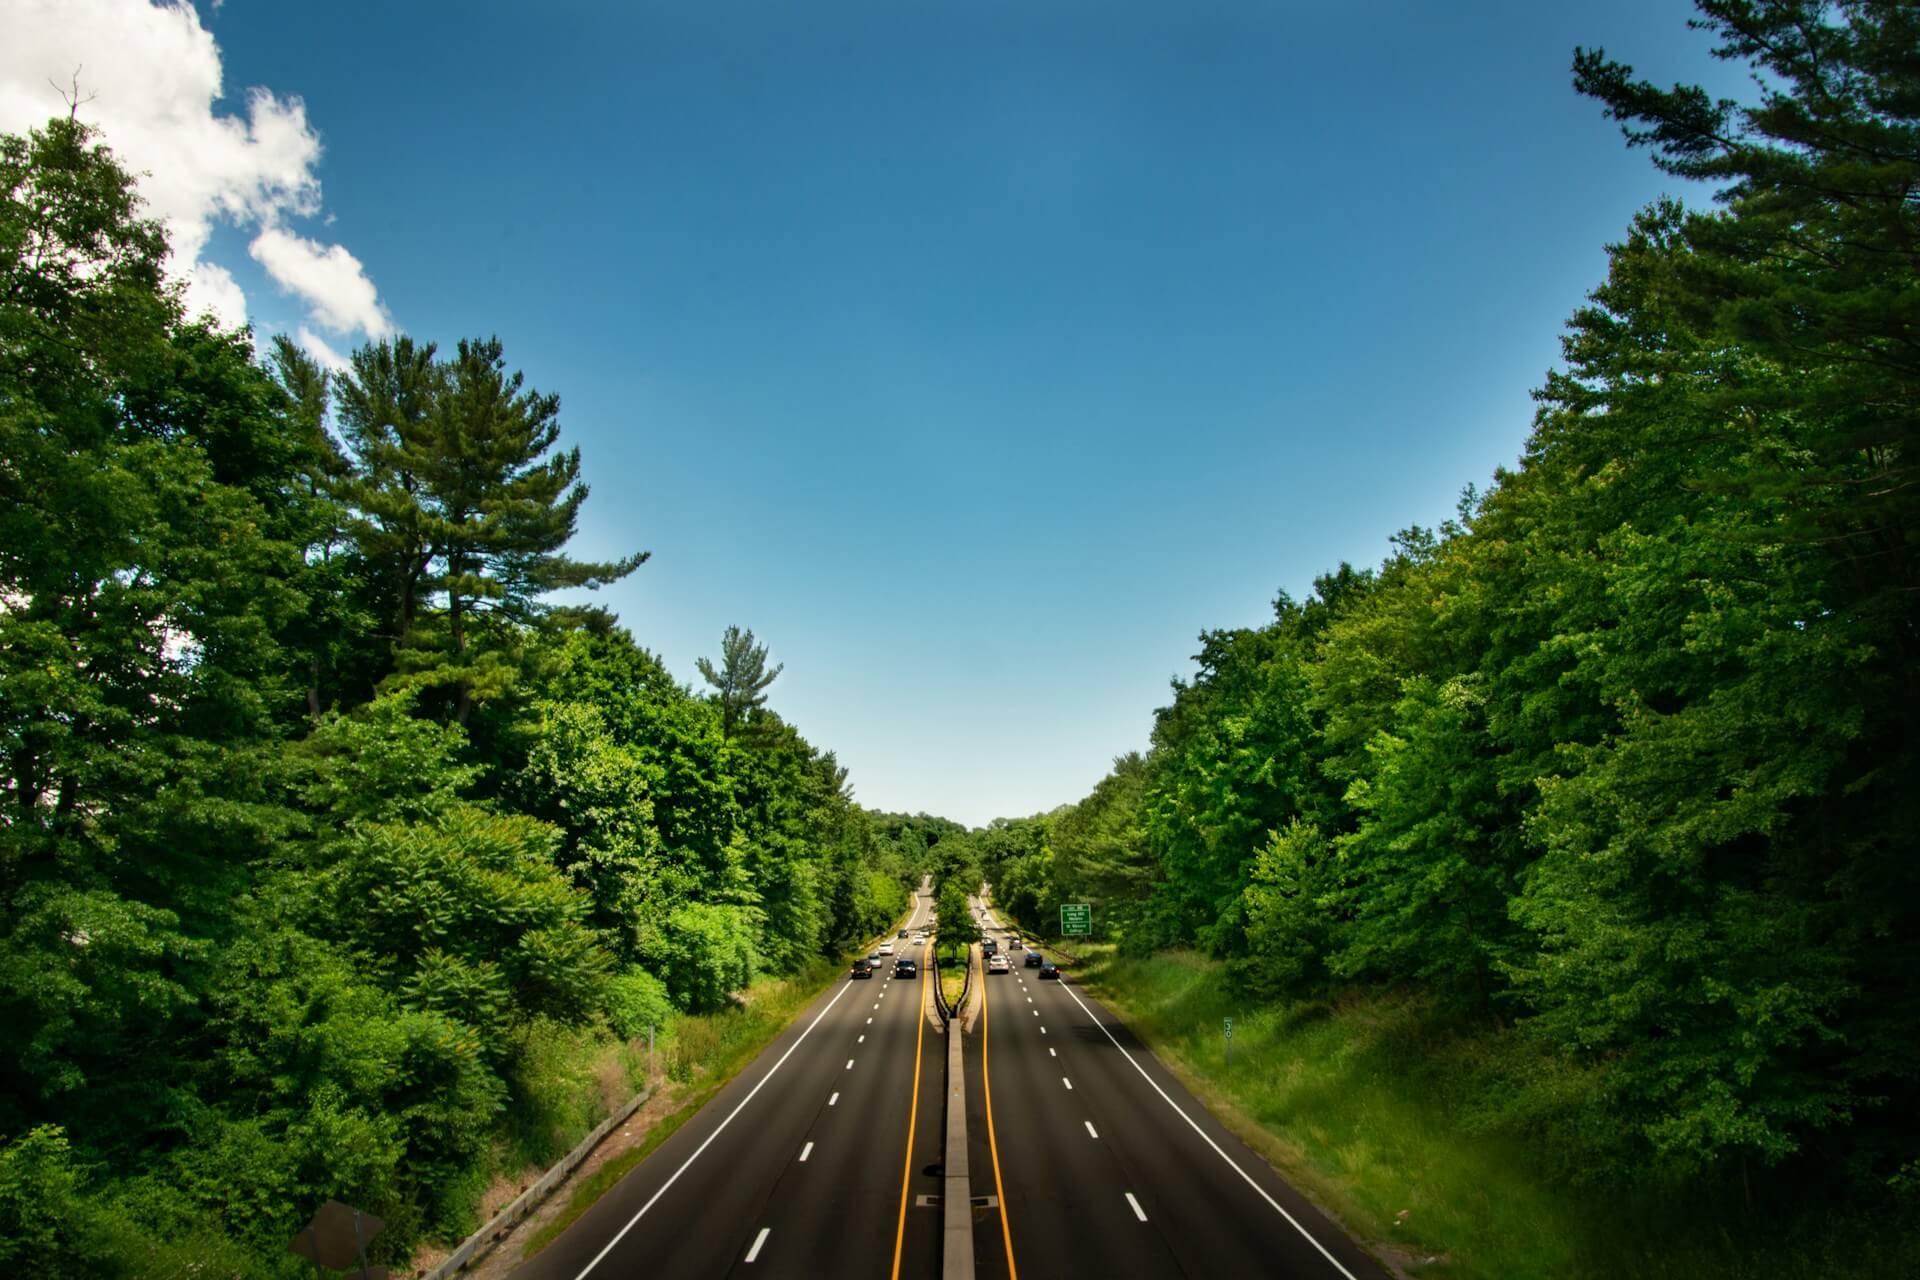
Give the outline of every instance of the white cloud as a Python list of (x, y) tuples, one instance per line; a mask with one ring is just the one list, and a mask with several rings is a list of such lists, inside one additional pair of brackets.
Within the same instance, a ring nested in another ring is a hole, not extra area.
[(303, 325), (297, 333), (297, 343), (326, 369), (337, 372), (350, 368), (349, 362), (323, 339)]
[(344, 333), (385, 334), (392, 326), (358, 260), (341, 247), (317, 245), (282, 229), (283, 222), (320, 213), (320, 184), (316, 171), (322, 149), (301, 99), (254, 87), (245, 96), (244, 115), (214, 111), (224, 95), (220, 51), (191, 4), (124, 0), (0, 0), (0, 130), (20, 133), (67, 109), (59, 89), (78, 81), (82, 118), (96, 125), (124, 164), (138, 173), (148, 212), (166, 224), (172, 246), (171, 273), (186, 284), (189, 307), (210, 310), (228, 325), (245, 322), (246, 298), (228, 269), (203, 259), (216, 223), (223, 221), (256, 234), (255, 247), (271, 235), (297, 245), (279, 255), (295, 278), (286, 279), (262, 256), (274, 278), (309, 302), (313, 323)]
[(392, 331), (392, 324), (359, 260), (341, 245), (323, 245), (275, 226), (269, 226), (249, 245), (249, 252), (283, 288), (307, 301), (313, 318), (326, 328), (339, 332), (361, 331), (379, 339)]

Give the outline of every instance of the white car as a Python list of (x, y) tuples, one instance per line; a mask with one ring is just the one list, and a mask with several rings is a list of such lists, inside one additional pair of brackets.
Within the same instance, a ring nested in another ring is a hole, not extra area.
[(1004, 973), (1009, 972), (1009, 962), (1005, 955), (996, 953), (988, 958), (987, 967), (987, 973)]
[(880, 945), (878, 949), (878, 954), (885, 956), (889, 956), (894, 954), (894, 945), (890, 942), (885, 942)]

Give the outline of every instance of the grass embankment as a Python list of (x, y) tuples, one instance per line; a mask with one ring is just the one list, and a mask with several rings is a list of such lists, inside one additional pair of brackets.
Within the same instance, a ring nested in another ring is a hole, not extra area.
[[(1803, 1201), (1773, 1191), (1748, 1206), (1737, 1192), (1706, 1193), (1684, 1185), (1580, 1186), (1578, 1137), (1550, 1119), (1525, 1114), (1517, 1098), (1560, 1072), (1569, 1088), (1582, 1087), (1569, 1071), (1510, 1034), (1462, 1032), (1412, 995), (1373, 996), (1325, 1006), (1263, 1006), (1235, 995), (1220, 964), (1186, 952), (1120, 958), (1110, 946), (1085, 946), (1073, 974), (1109, 1003), (1218, 1116), (1308, 1194), (1414, 1275), (1468, 1278), (1632, 1276), (1695, 1280), (1800, 1280), (1853, 1275), (1920, 1275), (1920, 1231), (1889, 1216), (1806, 1209)], [(1233, 1066), (1226, 1066), (1222, 1019), (1234, 1018)]]

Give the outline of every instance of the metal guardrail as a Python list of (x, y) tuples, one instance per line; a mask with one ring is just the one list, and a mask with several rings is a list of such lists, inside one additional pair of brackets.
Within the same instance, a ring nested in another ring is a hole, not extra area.
[(427, 1275), (427, 1280), (442, 1280), (455, 1275), (494, 1247), (516, 1225), (543, 1202), (593, 1151), (606, 1136), (632, 1116), (654, 1093), (650, 1087), (639, 1094), (597, 1126), (571, 1151), (487, 1223), (467, 1239)]

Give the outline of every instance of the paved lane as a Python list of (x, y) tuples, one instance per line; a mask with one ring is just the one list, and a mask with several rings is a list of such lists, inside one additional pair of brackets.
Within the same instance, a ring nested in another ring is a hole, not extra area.
[[(1317, 1280), (1378, 1280), (1384, 1270), (1209, 1114), (1109, 1012), (1069, 982), (1039, 981), (1034, 970), (988, 978), (987, 1033), (969, 1036), (970, 1061), (981, 1057), (994, 1082), (992, 1101), (1015, 1268), (1032, 1276), (1197, 1277), (1243, 1276), (1313, 1277)], [(990, 935), (1005, 940), (998, 921), (988, 912)]]
[[(907, 1151), (908, 1130), (915, 1128), (915, 1148), (932, 1149), (938, 1138), (938, 1118), (928, 1125), (928, 1095), (938, 1102), (942, 1044), (920, 1015), (926, 984), (878, 975), (871, 980), (842, 980), (817, 1000), (749, 1066), (557, 1240), (515, 1272), (516, 1280), (585, 1280), (589, 1277), (762, 1275), (880, 1277), (933, 1274), (938, 1225), (919, 1222), (937, 1211), (912, 1209), (913, 1182), (933, 1183), (918, 1172), (930, 1157)], [(917, 893), (910, 923), (923, 923), (930, 903)], [(920, 1108), (913, 1107), (915, 1060), (921, 1060)], [(903, 1229), (902, 1189), (910, 1202)]]

